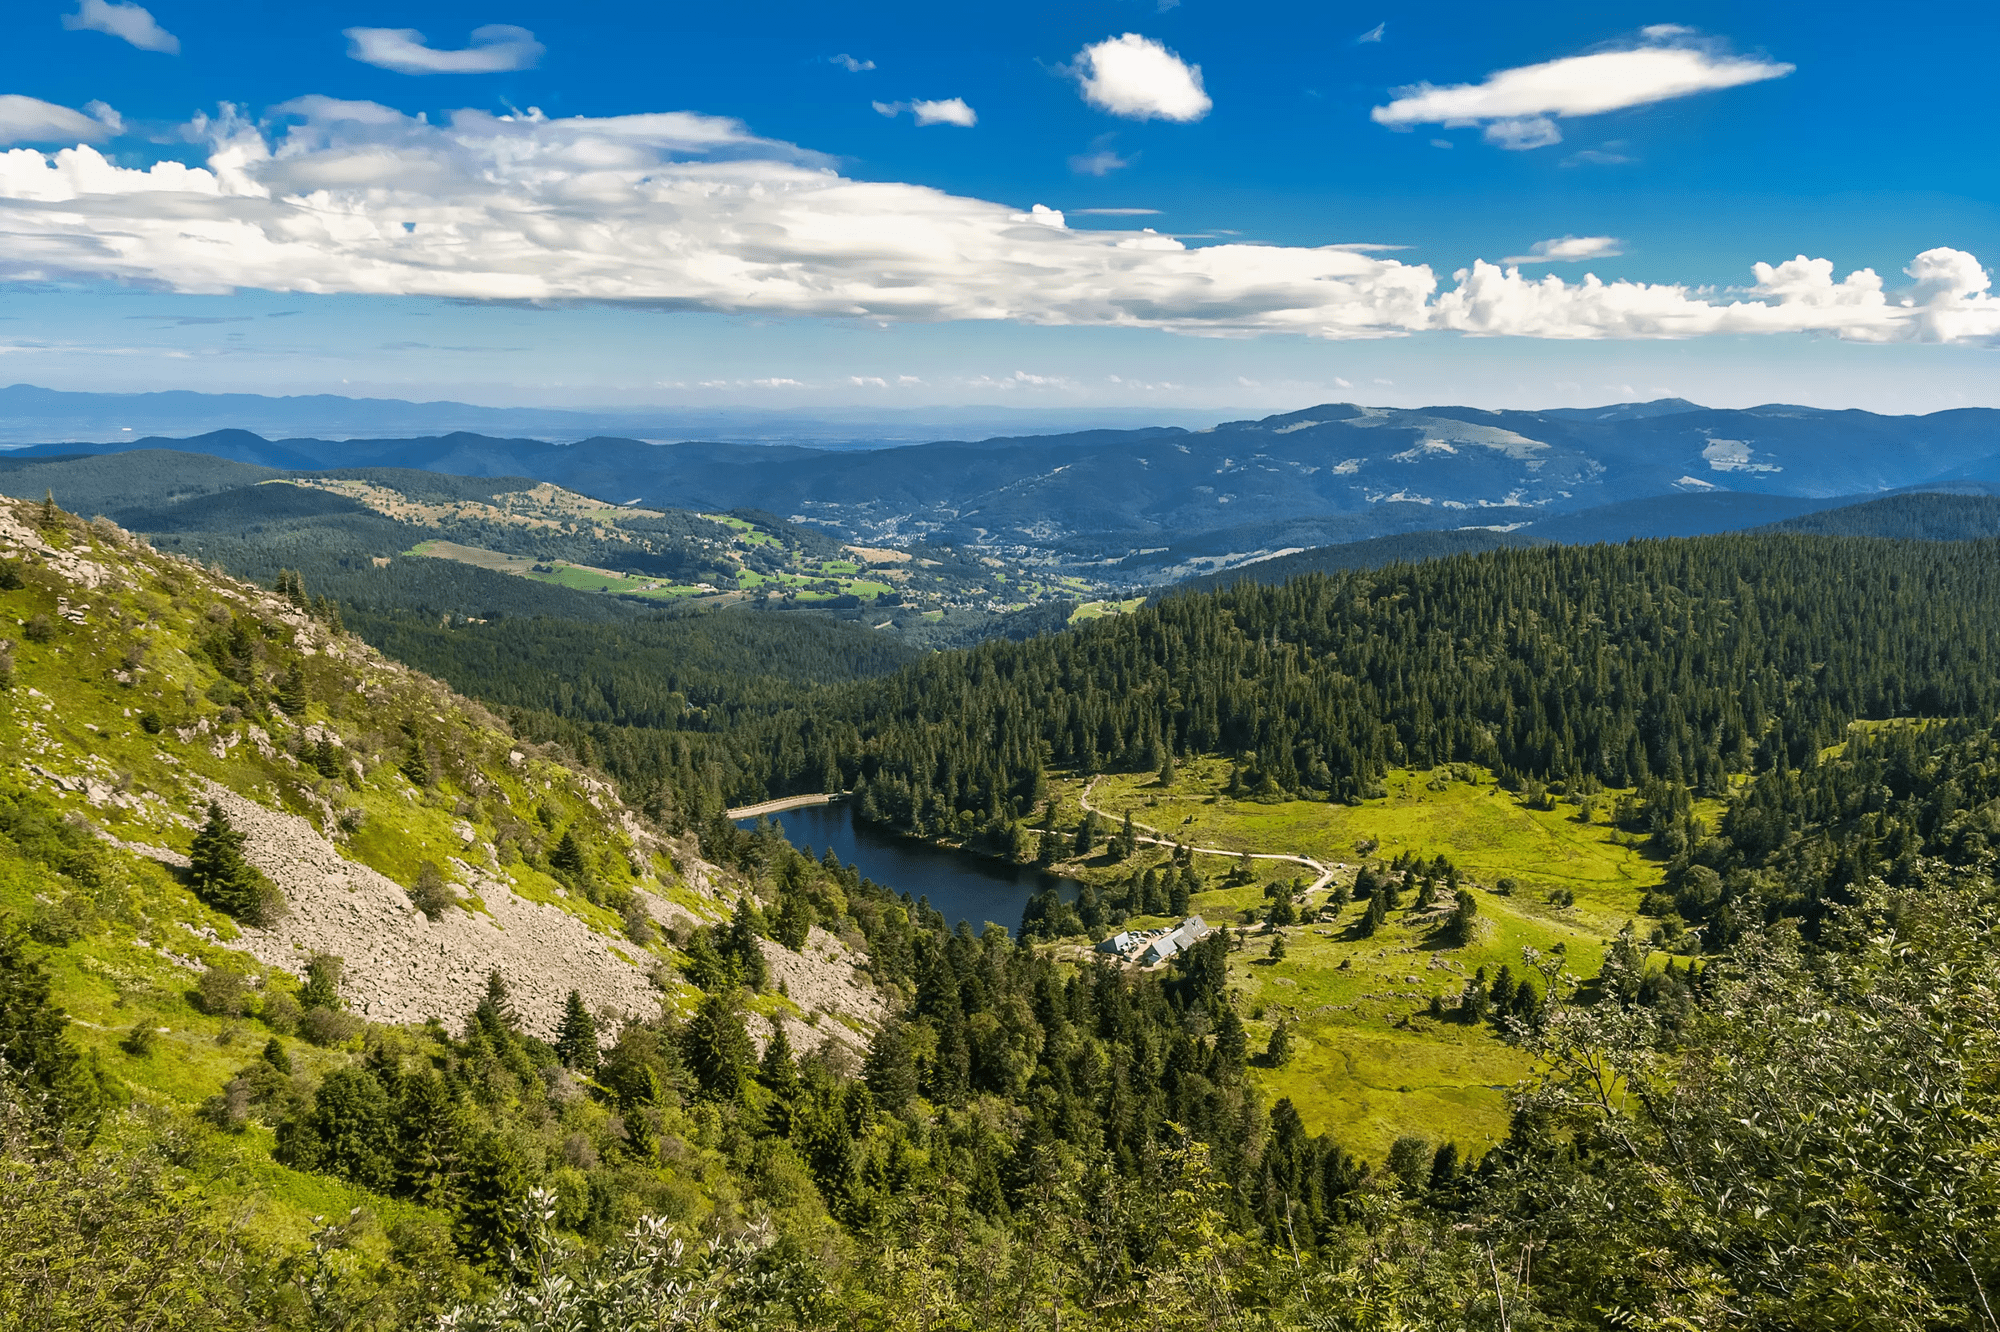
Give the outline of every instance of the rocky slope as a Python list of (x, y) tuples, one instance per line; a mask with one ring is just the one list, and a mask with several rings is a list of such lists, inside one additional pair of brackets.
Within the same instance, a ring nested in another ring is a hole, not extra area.
[[(247, 836), (244, 856), (282, 890), (289, 910), (263, 929), (189, 903), (177, 926), (135, 920), (134, 937), (173, 957), (227, 948), (294, 976), (316, 952), (344, 958), (342, 996), (351, 1010), (379, 1022), (461, 1021), (497, 970), (507, 980), (525, 1030), (551, 1035), (571, 988), (604, 1017), (649, 1016), (683, 998), (668, 930), (722, 916), (742, 887), (624, 807), (608, 782), (556, 753), (517, 743), (495, 716), (330, 626), (295, 589), (283, 597), (160, 553), (107, 522), (84, 523), (49, 506), (0, 501), (0, 744), (15, 782), (116, 846), (179, 873), (211, 801)], [(795, 999), (770, 1005), (802, 1046), (871, 1025), (881, 1006), (837, 941), (773, 959)], [(427, 918), (411, 895), (422, 879), (442, 880), (457, 901)]]

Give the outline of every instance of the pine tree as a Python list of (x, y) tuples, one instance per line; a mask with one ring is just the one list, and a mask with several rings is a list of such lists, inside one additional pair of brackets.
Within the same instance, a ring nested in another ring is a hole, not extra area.
[(549, 852), (548, 859), (551, 870), (574, 890), (588, 894), (592, 878), (589, 864), (573, 825), (566, 829), (555, 847)]
[(1247, 1057), (1248, 1049), (1247, 1033), (1241, 1020), (1233, 1008), (1225, 1006), (1215, 1028), (1217, 1053), (1230, 1067), (1240, 1067)]
[(1168, 750), (1158, 772), (1158, 784), (1163, 787), (1172, 787), (1177, 779), (1177, 768), (1171, 750)]
[(399, 769), (408, 780), (418, 787), (429, 787), (433, 779), (432, 769), (425, 748), (417, 738), (413, 736), (406, 742), (405, 753)]
[(906, 1035), (901, 1024), (892, 1022), (881, 1029), (871, 1044), (865, 1065), (865, 1074), (869, 1090), (881, 1108), (892, 1115), (900, 1112), (917, 1093), (917, 1078)]
[(759, 1065), (759, 1078), (766, 1087), (781, 1098), (789, 1100), (795, 1095), (799, 1082), (798, 1073), (783, 1021), (774, 1021), (772, 1034)]
[(52, 529), (60, 525), (62, 518), (62, 512), (58, 507), (53, 499), (52, 489), (45, 489), (45, 498), (41, 505), (40, 512), (40, 522), (43, 527)]
[(735, 963), (739, 977), (753, 990), (761, 992), (768, 983), (770, 973), (759, 942), (758, 918), (747, 899), (739, 898), (727, 932), (726, 951)]
[(568, 994), (555, 1048), (564, 1066), (587, 1075), (595, 1071), (598, 1053), (596, 1023), (577, 990), (571, 989)]
[(306, 677), (301, 663), (294, 663), (286, 672), (280, 683), (277, 698), (278, 703), (285, 713), (294, 718), (303, 717), (309, 705), (309, 695)]
[(421, 1069), (401, 1079), (396, 1105), (396, 1136), (394, 1172), (397, 1191), (427, 1206), (442, 1207), (448, 1205), (462, 1169), (461, 1148), (466, 1128), (456, 1100), (442, 1078), (433, 1069)]
[(306, 980), (299, 994), (299, 1004), (303, 1009), (321, 1008), (338, 1009), (343, 1006), (339, 994), (339, 985), (343, 968), (343, 959), (339, 956), (320, 952), (308, 960)]
[(1275, 1068), (1284, 1066), (1290, 1059), (1292, 1041), (1289, 1022), (1281, 1020), (1272, 1031), (1265, 1054), (1265, 1061), (1268, 1066)]
[(104, 1097), (93, 1069), (67, 1037), (68, 1015), (51, 1000), (51, 980), (27, 950), (27, 931), (0, 920), (0, 1053), (12, 1078), (34, 1091), (46, 1094), (53, 1114), (70, 1124), (87, 1127), (95, 1124)]
[(203, 828), (198, 830), (190, 850), (190, 883), (197, 895), (216, 908), (236, 918), (256, 923), (265, 915), (265, 880), (244, 858), (241, 852), (248, 836), (233, 826), (218, 803), (211, 802)]
[(496, 968), (489, 971), (486, 992), (474, 1010), (473, 1024), (496, 1044), (504, 1046), (516, 1032), (518, 1025), (518, 1016), (512, 1005), (508, 986), (501, 972)]
[(1177, 917), (1186, 917), (1191, 909), (1191, 895), (1195, 885), (1193, 871), (1187, 867), (1177, 872), (1170, 871), (1167, 907), (1168, 914)]
[(1478, 909), (1474, 894), (1467, 888), (1462, 887), (1458, 893), (1454, 910), (1445, 927), (1445, 937), (1454, 946), (1463, 946), (1473, 941), (1474, 925)]
[(717, 1100), (736, 1101), (742, 1098), (752, 1065), (753, 1046), (730, 997), (711, 994), (705, 998), (682, 1032), (682, 1054), (703, 1092)]

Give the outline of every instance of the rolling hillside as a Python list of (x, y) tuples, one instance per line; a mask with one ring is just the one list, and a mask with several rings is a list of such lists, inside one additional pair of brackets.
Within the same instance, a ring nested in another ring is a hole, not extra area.
[[(152, 439), (85, 450), (174, 447), (271, 467), (319, 469), (394, 464), (470, 476), (524, 475), (613, 503), (717, 511), (749, 507), (813, 523), (849, 541), (904, 544), (920, 539), (1103, 569), (1109, 578), (1128, 557), (1177, 545), (1244, 557), (1280, 549), (1447, 527), (1511, 527), (1623, 503), (1675, 496), (1761, 496), (1781, 504), (1747, 509), (1726, 525), (1753, 525), (1792, 516), (1804, 505), (1918, 485), (1946, 475), (1975, 478), (2000, 450), (2000, 413), (1976, 408), (1901, 418), (1778, 405), (1726, 411), (1670, 401), (1585, 412), (1492, 412), (1456, 407), (1403, 410), (1332, 404), (1194, 431), (1173, 427), (921, 444), (883, 452), (693, 443), (656, 445), (601, 436), (563, 445), (460, 433), (410, 439), (269, 441), (243, 431), (221, 431), (181, 441)], [(1719, 529), (1699, 510), (1619, 535), (1679, 535)], [(1155, 568), (1129, 572), (1137, 582), (1159, 578)], [(1300, 541), (1301, 524), (1320, 534)]]

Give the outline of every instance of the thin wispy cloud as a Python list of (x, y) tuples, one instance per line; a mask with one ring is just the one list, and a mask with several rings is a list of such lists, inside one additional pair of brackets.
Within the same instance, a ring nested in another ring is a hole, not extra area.
[(1604, 236), (1565, 236), (1560, 238), (1542, 240), (1533, 244), (1527, 254), (1508, 257), (1501, 262), (1517, 265), (1577, 262), (1616, 257), (1623, 254), (1622, 242), (1615, 238)]
[(89, 103), (89, 114), (20, 94), (0, 94), (0, 144), (48, 142), (96, 142), (108, 138), (122, 129), (122, 120), (114, 110), (100, 102)]
[(140, 5), (119, 0), (80, 0), (77, 12), (61, 16), (65, 29), (95, 31), (116, 37), (141, 50), (167, 54), (180, 54), (180, 43), (178, 38), (160, 26), (149, 11)]
[(850, 73), (857, 73), (871, 71), (877, 69), (874, 60), (863, 60), (846, 53), (841, 53), (829, 58), (829, 62), (844, 69)]
[(1355, 40), (1357, 44), (1364, 44), (1381, 43), (1384, 39), (1386, 21), (1378, 23), (1375, 27), (1360, 35)]
[(1566, 156), (1559, 165), (1566, 167), (1581, 165), (1619, 165), (1631, 163), (1637, 159), (1618, 149), (1623, 145), (1607, 144), (1604, 148), (1579, 150)]
[(1190, 122), (1202, 119), (1214, 105), (1203, 86), (1200, 66), (1189, 64), (1158, 41), (1130, 32), (1082, 48), (1067, 71), (1077, 77), (1084, 101), (1099, 109), (1127, 119)]
[(1072, 172), (1079, 175), (1087, 175), (1100, 178), (1132, 165), (1136, 158), (1125, 158), (1109, 149), (1071, 156), (1067, 161)]
[(343, 31), (350, 43), (349, 56), (357, 61), (404, 74), (479, 74), (518, 71), (536, 66), (546, 49), (528, 29), (499, 23), (474, 29), (465, 48), (453, 50), (431, 48), (422, 32), (412, 29), (354, 27)]
[(1431, 267), (1355, 248), (1228, 242), (1191, 249), (1171, 236), (1127, 229), (1071, 230), (1059, 209), (1015, 207), (911, 184), (844, 178), (824, 156), (753, 135), (737, 121), (688, 113), (553, 119), (458, 111), (439, 124), (373, 104), (317, 98), (285, 104), (290, 123), (222, 115), (187, 128), (211, 145), (205, 168), (164, 157), (146, 168), (116, 164), (90, 146), (0, 153), (0, 281), (112, 280), (205, 294), (236, 290), (424, 296), (495, 302), (598, 302), (636, 308), (924, 322), (962, 320), (1155, 329), (1201, 335), (1285, 333), (1337, 339), (1393, 337), (1444, 329), (1472, 335), (1583, 339), (1809, 332), (1868, 342), (2000, 339), (2000, 303), (1975, 256), (1945, 246), (1923, 251), (1891, 283), (1866, 267), (1838, 276), (1827, 258), (1755, 264), (1750, 286), (1720, 295), (1693, 286), (1525, 276), (1518, 267), (1479, 261), (1442, 283)]
[(1397, 89), (1395, 99), (1370, 111), (1375, 123), (1404, 130), (1418, 125), (1481, 126), (1487, 140), (1506, 149), (1527, 150), (1561, 141), (1557, 119), (1590, 116), (1783, 77), (1794, 71), (1793, 64), (1730, 55), (1683, 27), (1660, 25), (1642, 30), (1639, 44), (1495, 72), (1480, 83), (1439, 86), (1426, 83)]

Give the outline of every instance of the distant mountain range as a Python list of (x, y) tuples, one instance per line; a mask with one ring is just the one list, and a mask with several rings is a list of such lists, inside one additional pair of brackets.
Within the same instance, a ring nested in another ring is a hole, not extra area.
[(1098, 426), (1123, 427), (1155, 422), (1193, 426), (1208, 425), (1213, 413), (1130, 408), (1030, 409), (985, 406), (894, 409), (835, 408), (801, 411), (728, 407), (609, 408), (605, 409), (497, 408), (447, 401), (418, 402), (319, 395), (281, 397), (180, 391), (117, 394), (59, 391), (18, 383), (0, 390), (0, 446), (66, 441), (127, 442), (148, 436), (193, 436), (224, 429), (248, 430), (268, 438), (313, 435), (332, 439), (445, 434), (464, 431), (571, 442), (597, 435), (624, 435), (646, 440), (713, 440), (747, 443), (786, 443), (825, 448), (874, 448), (952, 436), (973, 437)]
[(659, 444), (603, 435), (570, 444), (463, 432), (382, 439), (267, 438), (241, 429), (115, 444), (34, 446), (15, 456), (165, 447), (274, 467), (315, 469), (391, 465), (473, 476), (519, 475), (552, 482), (609, 501), (698, 509), (756, 508), (820, 525), (847, 539), (890, 542), (921, 538), (1049, 559), (1136, 584), (1155, 584), (1277, 553), (1415, 532), (1480, 528), (1557, 541), (1617, 540), (1639, 535), (1689, 535), (1765, 525), (1890, 492), (1917, 488), (1978, 491), (2000, 480), (2000, 409), (1964, 409), (1908, 418), (1780, 405), (1727, 411), (1667, 400), (1594, 409), (1502, 413), (1455, 407), (1402, 410), (1335, 404), (1194, 430), (1171, 426), (918, 444), (888, 450), (844, 451), (721, 442)]

